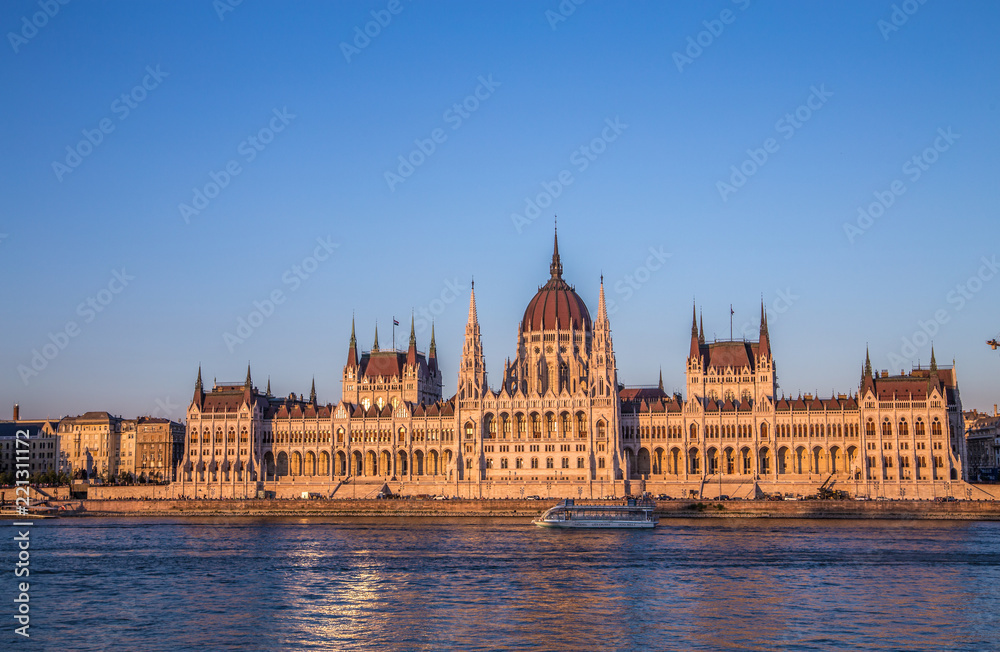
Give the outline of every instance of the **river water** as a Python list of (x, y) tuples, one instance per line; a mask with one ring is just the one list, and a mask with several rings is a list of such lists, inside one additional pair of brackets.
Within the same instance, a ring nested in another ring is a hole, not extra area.
[[(9, 623), (4, 636), (22, 648), (57, 650), (736, 650), (999, 650), (997, 617), (1000, 612), (1000, 523), (733, 519), (663, 519), (657, 530), (583, 532), (542, 530), (522, 519), (204, 518), (149, 519), (81, 518), (36, 523), (31, 532), (31, 640), (16, 640)], [(5, 613), (13, 614), (14, 573), (7, 572)]]

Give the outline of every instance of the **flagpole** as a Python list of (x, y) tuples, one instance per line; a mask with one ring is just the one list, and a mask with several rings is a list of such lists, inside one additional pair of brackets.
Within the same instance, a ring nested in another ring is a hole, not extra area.
[(393, 347), (393, 351), (397, 350), (396, 349), (395, 344), (395, 326), (397, 322), (397, 321), (393, 315), (392, 319), (393, 325), (392, 333)]
[(732, 304), (731, 305), (731, 320), (730, 318), (731, 324), (731, 334), (730, 341), (734, 340), (733, 339), (733, 318), (734, 312)]

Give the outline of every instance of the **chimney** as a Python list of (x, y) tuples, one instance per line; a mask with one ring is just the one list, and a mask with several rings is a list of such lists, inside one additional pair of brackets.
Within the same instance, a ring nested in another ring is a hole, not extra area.
[(15, 422), (19, 420), (19, 405), (15, 402), (13, 409), (13, 421), (16, 421)]

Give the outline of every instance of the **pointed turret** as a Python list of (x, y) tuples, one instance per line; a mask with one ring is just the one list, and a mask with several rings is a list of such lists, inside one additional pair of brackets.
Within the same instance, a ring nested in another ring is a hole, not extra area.
[(609, 323), (607, 311), (604, 287), (603, 282), (603, 273), (600, 278), (599, 299), (597, 321), (595, 325), (604, 328), (609, 328)]
[(247, 374), (244, 386), (243, 397), (244, 402), (248, 405), (252, 404), (253, 396), (253, 388), (251, 374), (250, 364), (248, 360)]
[(659, 375), (659, 381), (658, 386), (661, 393), (665, 392), (664, 391), (663, 381), (662, 374), (662, 368), (660, 368)]
[(866, 345), (866, 359), (863, 374), (860, 393), (863, 395), (866, 390), (870, 389), (874, 390), (874, 380), (868, 347)]
[(315, 379), (313, 376), (312, 382), (309, 401), (312, 405), (316, 405), (317, 402), (315, 384)]
[(931, 354), (930, 369), (932, 375), (938, 371), (935, 354), (934, 347), (932, 344)]
[(269, 397), (273, 395), (271, 393), (270, 380), (268, 375), (266, 388), (265, 395)]
[(374, 341), (372, 349), (372, 352), (379, 352), (378, 333), (377, 327), (377, 323), (376, 321), (375, 330)]
[(437, 373), (438, 367), (436, 355), (436, 347), (435, 328), (432, 320), (432, 330), (428, 353), (428, 370), (432, 375)]
[(471, 283), (470, 300), (469, 310), (468, 317), (468, 323), (476, 322), (478, 325), (478, 318), (476, 302), (475, 298), (474, 285), (474, 279)]
[(194, 391), (193, 402), (200, 406), (203, 404), (204, 394), (201, 370), (201, 366), (199, 365), (197, 378)]
[(699, 336), (699, 344), (705, 344), (705, 339), (703, 321), (703, 314), (700, 315)]
[(415, 366), (417, 363), (417, 355), (415, 329), (415, 323), (413, 314), (411, 312), (411, 327), (407, 357), (407, 365), (411, 367)]
[(763, 300), (761, 306), (759, 349), (760, 354), (770, 358), (771, 356), (767, 318), (764, 308)]
[(557, 226), (554, 233), (554, 246), (552, 260), (550, 264), (550, 270), (551, 278), (556, 279), (562, 279), (562, 267), (558, 247), (558, 243)]
[(696, 305), (693, 305), (691, 339), (690, 344), (689, 357), (693, 359), (700, 356), (700, 341), (697, 320), (697, 312)]
[(465, 340), (460, 364), (458, 384), (458, 395), (462, 398), (479, 398), (487, 389), (485, 363), (477, 314), (475, 295), (473, 282), (470, 293), (469, 315), (465, 333)]
[(357, 342), (355, 332), (355, 323), (353, 315), (352, 317), (352, 327), (349, 345), (349, 349), (347, 363), (347, 367), (352, 368), (356, 368), (358, 365), (358, 359)]

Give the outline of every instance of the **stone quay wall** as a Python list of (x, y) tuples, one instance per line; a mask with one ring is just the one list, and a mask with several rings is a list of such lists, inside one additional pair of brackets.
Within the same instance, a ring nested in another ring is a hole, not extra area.
[[(441, 500), (400, 499), (372, 500), (318, 499), (217, 500), (151, 500), (139, 499), (89, 500), (66, 501), (67, 509), (59, 515), (160, 517), (171, 516), (276, 516), (377, 517), (535, 517), (557, 502), (553, 500), (465, 500), (461, 499)], [(892, 500), (810, 500), (752, 501), (672, 500), (657, 502), (657, 514), (666, 521), (672, 518), (785, 518), (935, 520), (1000, 520), (1000, 501), (965, 501), (947, 502)]]

